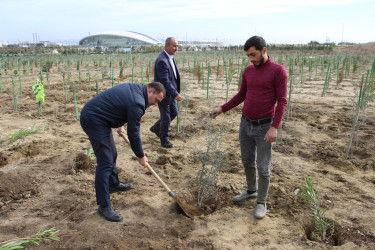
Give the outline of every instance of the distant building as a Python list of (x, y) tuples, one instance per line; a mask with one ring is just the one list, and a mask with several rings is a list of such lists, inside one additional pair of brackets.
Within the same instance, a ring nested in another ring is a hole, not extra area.
[(25, 41), (19, 41), (18, 44), (9, 44), (6, 46), (11, 47), (21, 47), (25, 48), (32, 47), (44, 47), (57, 46), (57, 44), (49, 41), (41, 41), (37, 42)]
[(160, 41), (156, 39), (146, 35), (140, 33), (128, 31), (106, 31), (108, 32), (97, 33), (99, 34), (92, 35), (85, 37), (79, 41), (79, 45), (83, 47), (92, 48), (107, 48), (111, 49), (118, 48), (127, 48), (136, 46), (159, 45), (164, 45)]
[(214, 41), (178, 41), (179, 45), (185, 46), (196, 47), (206, 48), (209, 47), (224, 47), (229, 46), (226, 43)]
[(6, 47), (10, 44), (8, 42), (0, 42), (0, 47)]
[(19, 41), (18, 43), (19, 47), (29, 47), (32, 43), (29, 41)]

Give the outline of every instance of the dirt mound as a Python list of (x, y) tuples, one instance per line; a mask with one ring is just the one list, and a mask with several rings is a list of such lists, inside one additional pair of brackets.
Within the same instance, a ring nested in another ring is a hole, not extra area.
[(78, 153), (76, 157), (75, 157), (73, 161), (75, 162), (75, 170), (88, 170), (93, 164), (89, 156), (83, 153)]
[(0, 152), (0, 167), (2, 167), (8, 164), (8, 156), (2, 152)]
[(344, 46), (340, 47), (336, 47), (335, 50), (336, 51), (340, 53), (355, 54), (375, 54), (375, 42), (369, 42), (371, 43), (360, 44)]
[(9, 173), (4, 173), (0, 171), (0, 208), (4, 204), (8, 203), (14, 200), (18, 200), (25, 199), (29, 198), (37, 193), (37, 188), (36, 181), (30, 177), (23, 174), (17, 174), (17, 175)]

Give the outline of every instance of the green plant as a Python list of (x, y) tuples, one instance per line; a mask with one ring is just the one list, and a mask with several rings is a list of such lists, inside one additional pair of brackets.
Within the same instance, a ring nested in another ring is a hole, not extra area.
[(120, 61), (119, 65), (120, 63), (120, 70), (119, 77), (121, 80), (125, 78), (124, 73), (124, 66), (122, 61)]
[(76, 119), (79, 120), (79, 114), (77, 104), (76, 91), (76, 87), (73, 83), (72, 87), (73, 97), (75, 112)]
[(105, 70), (107, 69), (102, 68), (101, 70), (102, 78), (102, 83), (103, 83), (105, 78), (108, 74), (109, 73)]
[(29, 237), (24, 238), (8, 242), (0, 247), (0, 250), (20, 249), (24, 249), (28, 247), (35, 246), (39, 246), (42, 242), (50, 240), (56, 241), (60, 241), (60, 238), (58, 234), (59, 231), (53, 227), (49, 229), (44, 231), (40, 231), (36, 234)]
[(319, 184), (315, 188), (310, 177), (306, 175), (305, 180), (306, 185), (302, 187), (300, 197), (308, 201), (312, 202), (312, 208), (313, 214), (310, 215), (313, 217), (314, 225), (314, 230), (311, 235), (312, 238), (318, 240), (325, 240), (329, 237), (333, 235), (334, 231), (334, 223), (333, 223), (325, 217), (325, 210), (321, 209), (321, 208), (318, 202), (319, 200)]
[(88, 151), (87, 148), (84, 152), (84, 154), (85, 154), (90, 157), (91, 160), (94, 161), (96, 160), (96, 157), (93, 149), (91, 147)]
[(202, 164), (201, 169), (197, 172), (196, 181), (198, 189), (198, 205), (202, 206), (204, 200), (214, 197), (218, 189), (217, 185), (218, 181), (218, 174), (225, 169), (227, 165), (224, 152), (226, 151), (222, 149), (222, 143), (224, 136), (231, 126), (223, 123), (219, 128), (215, 128), (212, 123), (212, 118), (208, 121), (203, 121), (206, 127), (206, 150), (204, 151), (196, 150), (195, 153), (198, 157)]
[(41, 103), (44, 102), (45, 102), (44, 85), (38, 80), (40, 79), (36, 79), (36, 83), (32, 86), (32, 89), (36, 98), (36, 100), (38, 104), (38, 115), (41, 116)]
[(7, 143), (7, 145), (8, 145), (18, 140), (23, 139), (27, 136), (28, 136), (32, 134), (36, 134), (40, 132), (40, 129), (36, 127), (37, 128), (33, 128), (21, 129), (17, 132), (9, 135), (9, 139)]
[(231, 84), (233, 77), (236, 73), (236, 71), (232, 64), (229, 68), (228, 77), (229, 86)]
[(364, 123), (366, 119), (366, 109), (370, 102), (373, 102), (375, 99), (375, 95), (373, 91), (374, 82), (370, 81), (368, 77), (370, 73), (368, 70), (366, 78), (363, 74), (362, 76), (361, 83), (358, 85), (359, 89), (356, 93), (353, 99), (353, 113), (351, 118), (353, 125), (350, 136), (350, 138), (346, 152), (346, 160), (352, 151), (352, 144), (358, 139), (358, 135), (360, 128)]
[(46, 62), (42, 64), (42, 72), (49, 72), (53, 65), (53, 62), (49, 60), (46, 61)]
[(90, 82), (91, 80), (91, 75), (89, 71), (87, 73), (86, 71), (86, 76), (87, 80), (85, 81)]
[(323, 87), (323, 91), (321, 96), (324, 96), (325, 95), (325, 91), (329, 88), (329, 84), (331, 79), (330, 72), (331, 74), (331, 62), (329, 62), (326, 75), (325, 80), (324, 86)]
[(15, 88), (14, 77), (12, 77), (12, 87), (13, 97), (14, 107), (16, 111), (18, 110), (17, 101), (16, 91)]

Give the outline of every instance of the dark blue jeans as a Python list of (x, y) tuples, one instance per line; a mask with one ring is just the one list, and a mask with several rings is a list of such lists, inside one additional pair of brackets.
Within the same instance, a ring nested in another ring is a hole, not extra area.
[(102, 121), (96, 119), (89, 115), (83, 114), (81, 112), (81, 117), (80, 121), (83, 129), (88, 136), (96, 156), (97, 162), (95, 181), (96, 198), (98, 206), (107, 206), (111, 204), (110, 201), (109, 187), (114, 187), (119, 184), (118, 175), (116, 167), (117, 152), (111, 128), (105, 126)]
[[(270, 170), (272, 158), (272, 143), (266, 143), (264, 138), (271, 125), (272, 121), (264, 124), (256, 125), (252, 124), (247, 120), (242, 117), (240, 125), (239, 135), (241, 151), (241, 156), (245, 171), (248, 190), (253, 191), (258, 190), (257, 202), (266, 203), (267, 196), (270, 182)], [(257, 183), (257, 171), (258, 173), (258, 183)]]
[(177, 116), (178, 112), (176, 101), (170, 96), (167, 96), (166, 99), (159, 103), (158, 105), (160, 113), (160, 119), (152, 126), (152, 130), (159, 131), (160, 135), (160, 138), (161, 142), (167, 142), (169, 141), (168, 132), (170, 125), (171, 121)]

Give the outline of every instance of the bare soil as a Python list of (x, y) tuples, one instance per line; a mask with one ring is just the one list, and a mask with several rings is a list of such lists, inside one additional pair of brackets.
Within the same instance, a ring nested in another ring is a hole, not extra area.
[[(373, 103), (367, 109), (367, 119), (361, 127), (350, 158), (345, 160), (345, 154), (352, 128), (352, 100), (355, 96), (355, 83), (359, 82), (361, 74), (351, 74), (338, 85), (333, 82), (322, 98), (324, 75), (313, 73), (311, 79), (305, 73), (303, 86), (298, 72), (294, 77), (295, 87), (292, 97), (289, 119), (284, 118), (278, 142), (274, 147), (271, 183), (268, 200), (268, 214), (263, 220), (254, 219), (255, 200), (236, 204), (231, 198), (247, 189), (240, 155), (238, 129), (242, 107), (238, 107), (212, 121), (214, 127), (234, 123), (222, 142), (226, 152), (227, 168), (219, 176), (217, 196), (198, 208), (195, 178), (202, 165), (195, 151), (206, 149), (206, 134), (209, 121), (208, 113), (212, 108), (225, 102), (225, 80), (212, 77), (210, 81), (210, 99), (206, 100), (206, 91), (185, 71), (183, 82), (189, 84), (182, 94), (185, 98), (181, 105), (180, 132), (176, 133), (176, 121), (171, 123), (171, 141), (177, 146), (172, 149), (163, 149), (155, 135), (148, 128), (158, 119), (159, 113), (156, 107), (149, 108), (142, 119), (141, 132), (144, 149), (154, 169), (177, 196), (194, 214), (190, 219), (179, 210), (175, 200), (170, 197), (146, 168), (140, 166), (131, 150), (121, 137), (115, 136), (118, 153), (117, 164), (121, 182), (133, 182), (134, 188), (129, 191), (111, 194), (112, 207), (123, 216), (123, 223), (108, 222), (97, 215), (94, 185), (95, 165), (83, 152), (91, 147), (87, 138), (75, 116), (74, 103), (70, 93), (67, 101), (62, 85), (61, 75), (52, 71), (49, 84), (45, 84), (46, 102), (42, 104), (42, 115), (38, 117), (38, 109), (31, 88), (37, 76), (23, 78), (23, 94), (17, 94), (18, 111), (14, 111), (11, 79), (3, 76), (0, 97), (1, 118), (0, 123), (2, 146), (0, 154), (0, 243), (32, 235), (38, 231), (54, 227), (60, 231), (61, 242), (45, 242), (38, 249), (313, 249), (331, 249), (335, 245), (342, 249), (375, 249), (375, 221), (373, 217), (375, 206), (375, 114)], [(313, 229), (310, 204), (298, 196), (308, 174), (315, 185), (319, 183), (321, 205), (329, 219), (335, 223), (335, 234), (326, 241), (314, 241), (310, 235)], [(80, 83), (77, 93), (78, 111), (95, 94), (94, 83)], [(38, 127), (42, 131), (7, 145), (8, 135), (30, 127)], [(230, 86), (229, 97), (238, 91), (235, 83)], [(110, 79), (100, 86), (101, 91), (110, 87)]]

